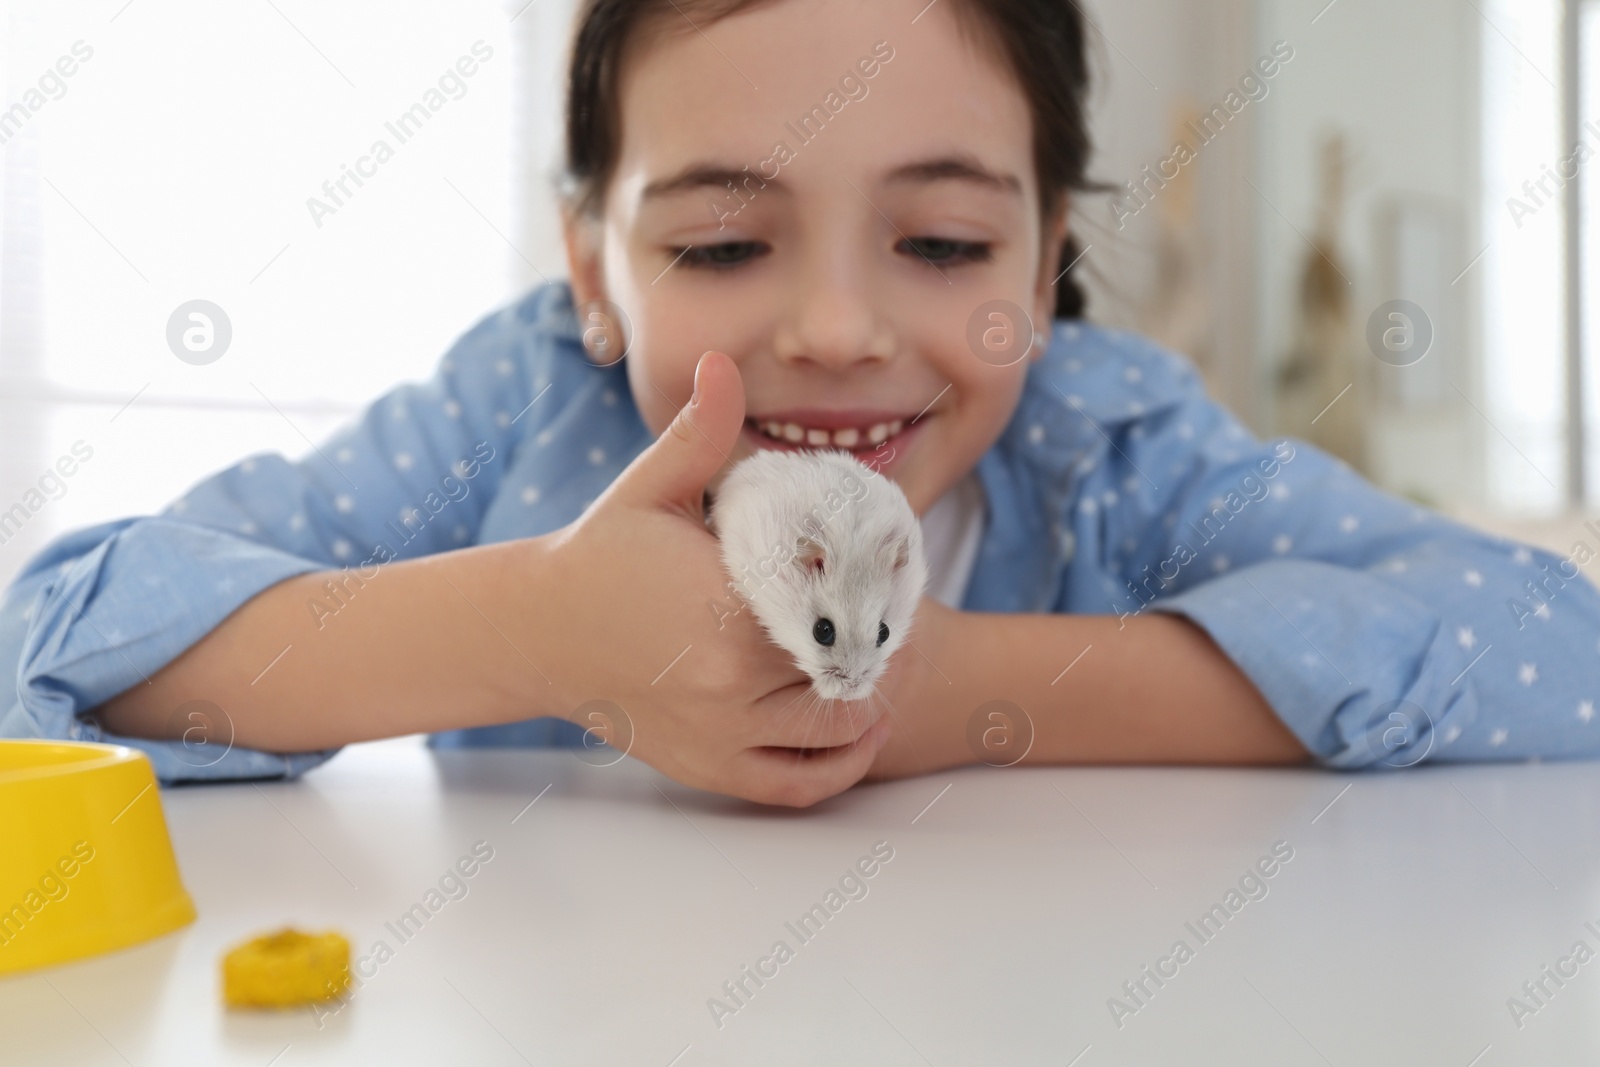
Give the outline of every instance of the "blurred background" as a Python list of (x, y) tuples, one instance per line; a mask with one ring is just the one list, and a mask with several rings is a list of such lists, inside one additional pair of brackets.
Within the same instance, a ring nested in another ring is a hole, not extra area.
[[(436, 3), (138, 0), (52, 4), (31, 0), (3, 5), (0, 194), (0, 582), (60, 530), (158, 509), (202, 476), (260, 450), (300, 456), (394, 383), (429, 375), (447, 346), (482, 315), (565, 268), (548, 177), (559, 157), (561, 71), (572, 0)], [(1076, 214), (1093, 319), (1146, 332), (1192, 357), (1216, 395), (1260, 434), (1293, 434), (1334, 451), (1387, 489), (1569, 554), (1600, 497), (1600, 23), (1595, 0), (1079, 0), (1094, 27), (1096, 174), (1113, 192), (1079, 198)], [(204, 364), (176, 360), (167, 339), (175, 311), (199, 299), (223, 309), (231, 335), (224, 358)], [(466, 55), (476, 68), (403, 143), (387, 129)], [(336, 201), (326, 191), (382, 137), (394, 151)]]

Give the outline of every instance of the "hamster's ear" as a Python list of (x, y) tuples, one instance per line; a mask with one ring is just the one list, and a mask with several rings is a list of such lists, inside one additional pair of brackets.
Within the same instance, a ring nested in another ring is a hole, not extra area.
[(892, 570), (898, 570), (906, 566), (909, 561), (909, 537), (897, 537), (890, 535), (883, 540), (879, 557), (892, 553)]
[(808, 574), (823, 575), (825, 566), (825, 554), (821, 545), (813, 539), (806, 537), (800, 537), (797, 542), (797, 549), (795, 559), (799, 566)]

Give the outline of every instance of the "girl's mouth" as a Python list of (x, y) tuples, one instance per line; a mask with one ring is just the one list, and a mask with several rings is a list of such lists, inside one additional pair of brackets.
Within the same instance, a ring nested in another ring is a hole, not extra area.
[(746, 419), (744, 431), (755, 447), (786, 451), (809, 449), (843, 451), (880, 474), (892, 467), (926, 420), (920, 416), (906, 416), (859, 418), (829, 414), (808, 417), (797, 416), (758, 416)]
[(896, 419), (860, 427), (850, 426), (834, 429), (803, 426), (798, 422), (767, 419), (750, 419), (747, 423), (772, 440), (800, 447), (831, 448), (847, 450), (874, 449), (887, 440), (901, 433), (905, 425), (905, 419)]

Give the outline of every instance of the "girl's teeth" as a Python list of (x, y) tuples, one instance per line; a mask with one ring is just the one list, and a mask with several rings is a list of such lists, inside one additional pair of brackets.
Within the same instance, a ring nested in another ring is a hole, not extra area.
[(864, 432), (858, 428), (844, 428), (832, 431), (818, 428), (805, 428), (795, 423), (781, 423), (771, 419), (758, 424), (759, 430), (770, 438), (787, 441), (792, 444), (804, 444), (810, 447), (830, 447), (854, 449), (865, 443), (876, 445), (900, 433), (904, 428), (903, 420), (875, 424)]

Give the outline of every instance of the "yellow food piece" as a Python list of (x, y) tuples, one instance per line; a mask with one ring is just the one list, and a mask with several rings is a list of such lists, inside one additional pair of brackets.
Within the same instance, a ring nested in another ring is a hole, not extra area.
[(334, 931), (311, 935), (287, 926), (275, 932), (237, 945), (228, 952), (222, 961), (224, 1002), (231, 1007), (290, 1007), (338, 998), (349, 987), (349, 941)]

